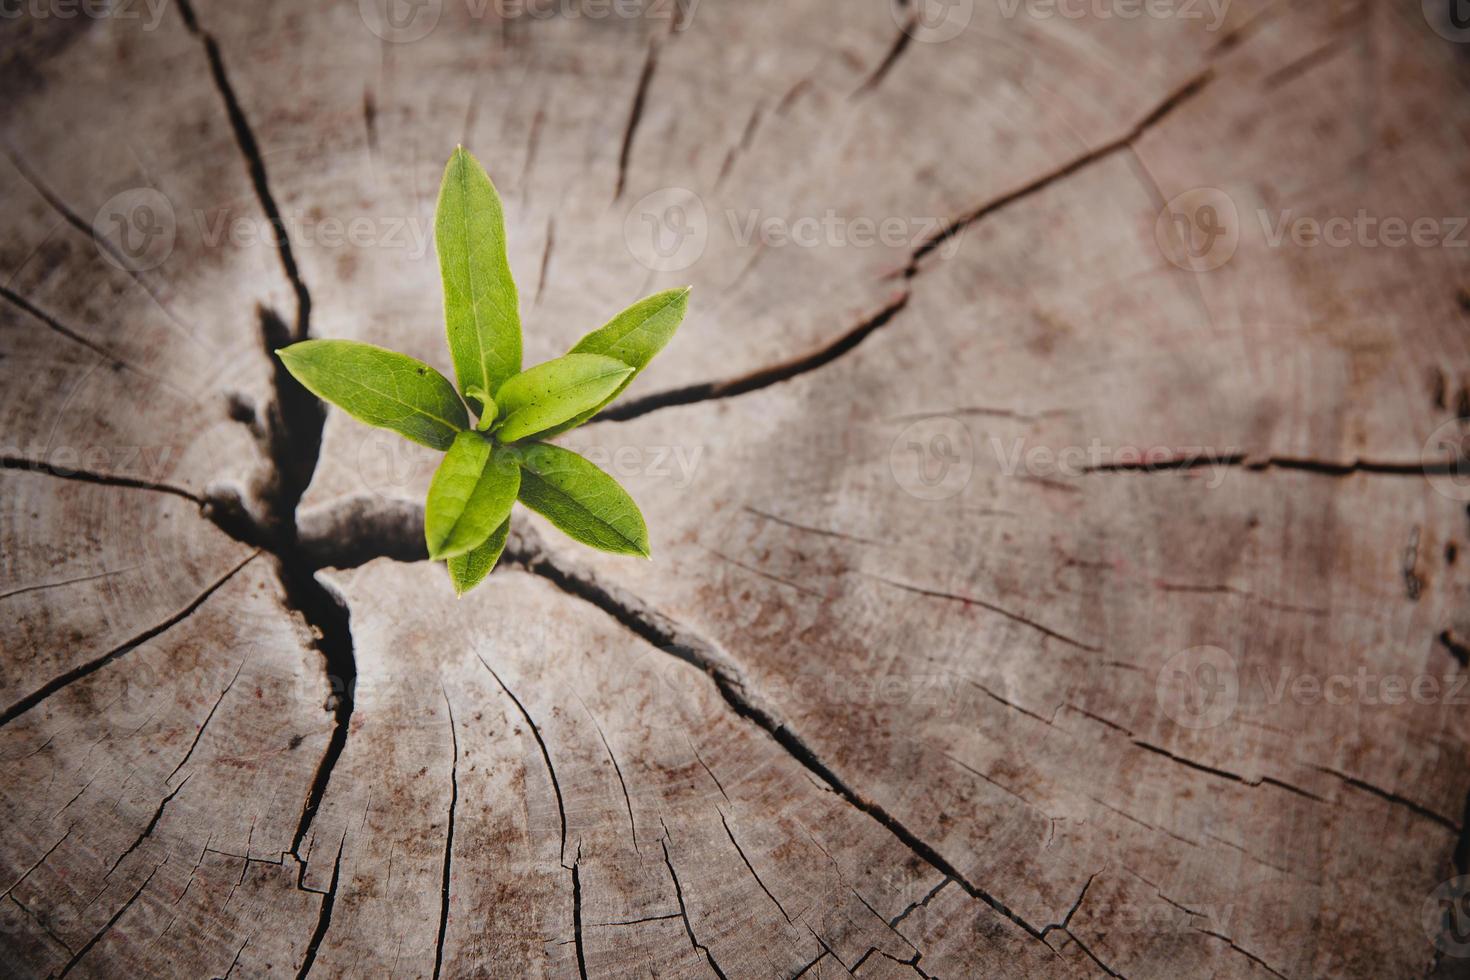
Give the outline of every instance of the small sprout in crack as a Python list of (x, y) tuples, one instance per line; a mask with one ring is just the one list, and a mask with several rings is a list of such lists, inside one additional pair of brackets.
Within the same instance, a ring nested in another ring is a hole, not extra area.
[(670, 290), (642, 299), (581, 339), (566, 355), (522, 371), (518, 295), (507, 261), (502, 203), (488, 175), (469, 153), (459, 146), (446, 167), (437, 206), (435, 236), (443, 284), (447, 339), (459, 389), (427, 363), (374, 345), (346, 340), (307, 340), (276, 351), (287, 369), (308, 390), (365, 423), (388, 429), (445, 454), (431, 482), (425, 508), (425, 533), (430, 559), (446, 561), (455, 591), (461, 595), (485, 579), (505, 548), (512, 505), (518, 499), (577, 541), (611, 553), (650, 557), (648, 533), (640, 511), (624, 489), (590, 461), (547, 440), (587, 422), (617, 398), (672, 337), (687, 310), (689, 287)]

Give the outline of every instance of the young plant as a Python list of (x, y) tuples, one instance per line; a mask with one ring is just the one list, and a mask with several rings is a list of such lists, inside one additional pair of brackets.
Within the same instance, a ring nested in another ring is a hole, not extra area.
[[(460, 146), (446, 166), (437, 206), (435, 236), (443, 285), (447, 337), (459, 390), (433, 368), (417, 359), (369, 344), (342, 340), (307, 340), (276, 351), (290, 373), (311, 392), (362, 421), (446, 453), (431, 482), (425, 508), (425, 535), (430, 559), (446, 561), (454, 588), (460, 596), (486, 578), (505, 548), (512, 505), (518, 499), (577, 541), (611, 553), (650, 557), (647, 529), (635, 502), (610, 476), (581, 456), (545, 441), (585, 423), (612, 402), (671, 338), (686, 313), (689, 288), (672, 289), (641, 300), (583, 338), (566, 355), (521, 371), (522, 344), (517, 292), (508, 264), (501, 201), (486, 171)], [(472, 426), (465, 403), (477, 418)]]

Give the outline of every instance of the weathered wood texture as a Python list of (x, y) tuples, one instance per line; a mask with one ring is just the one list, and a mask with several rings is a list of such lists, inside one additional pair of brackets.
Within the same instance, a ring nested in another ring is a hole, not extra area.
[[(1470, 871), (1470, 604), (1468, 492), (1452, 469), (1470, 407), (1469, 48), (1435, 31), (1418, 1), (1178, 4), (1127, 20), (1118, 5), (954, 4), (950, 25), (909, 4), (783, 0), (401, 6), (393, 28), (379, 3), (240, 4), (195, 0), (63, 19), (34, 4), (4, 23), (0, 243), (0, 786), (0, 973), (9, 976), (1365, 977), (1463, 975), (1470, 956), (1455, 880)], [(268, 349), (303, 336), (367, 339), (448, 367), (430, 228), (440, 168), (460, 140), (485, 161), (504, 195), (530, 363), (555, 355), (639, 294), (690, 281), (690, 320), (617, 411), (561, 440), (611, 468), (649, 517), (654, 562), (589, 554), (535, 518), (518, 517), (503, 568), (463, 602), (422, 555), (420, 503), (436, 458), (315, 404), (275, 373)], [(1166, 203), (1191, 190), (1239, 240), (1219, 264), (1182, 258)], [(1343, 240), (1311, 244), (1291, 222), (1348, 218)], [(1398, 247), (1357, 215), (1428, 229)], [(814, 239), (761, 233), (770, 218)]]

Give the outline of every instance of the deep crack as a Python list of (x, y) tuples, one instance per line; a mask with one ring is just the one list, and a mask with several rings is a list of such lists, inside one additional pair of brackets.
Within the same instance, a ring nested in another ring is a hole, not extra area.
[(628, 168), (637, 131), (643, 114), (648, 92), (657, 63), (658, 51), (658, 43), (655, 39), (650, 42), (645, 62), (641, 72), (625, 128), (618, 161), (618, 176), (614, 197), (614, 201), (621, 198), (625, 188)]
[(735, 397), (797, 377), (827, 365), (855, 348), (875, 332), (888, 324), (909, 303), (911, 292), (906, 288), (900, 291), (883, 307), (831, 342), (814, 351), (785, 362), (721, 381), (705, 382), (631, 399), (609, 408), (597, 416), (595, 421), (626, 421), (663, 408)]
[(303, 340), (309, 338), (310, 294), (300, 274), (279, 208), (271, 191), (263, 158), (253, 131), (229, 79), (218, 42), (212, 35), (201, 27), (190, 0), (179, 0), (180, 13), (189, 32), (203, 43), (214, 83), (223, 101), (239, 148), (246, 161), (255, 192), (264, 213), (274, 232), (285, 274), (296, 296), (297, 306), (294, 339)]
[(451, 703), (446, 691), (443, 691), (448, 717), (451, 736), (453, 756), (451, 770), (451, 793), (442, 871), (440, 920), (438, 928), (433, 976), (437, 980), (441, 972), (445, 939), (450, 905), (450, 893), (455, 815), (458, 797), (457, 768), (459, 755), (457, 737)]
[[(295, 294), (297, 306), (294, 327), (288, 327), (274, 311), (262, 306), (258, 311), (262, 345), (272, 365), (273, 396), (263, 428), (270, 468), (256, 495), (263, 512), (256, 515), (246, 503), (225, 493), (208, 500), (203, 512), (227, 533), (273, 553), (288, 607), (298, 612), (316, 636), (315, 646), (323, 656), (334, 725), (327, 746), (307, 793), (290, 852), (306, 868), (299, 851), (347, 742), (357, 670), (346, 603), (314, 577), (318, 567), (299, 545), (295, 511), (318, 465), (326, 407), (292, 378), (273, 351), (278, 347), (310, 338), (311, 295), (298, 268), (255, 134), (230, 81), (218, 41), (201, 26), (189, 0), (180, 0), (179, 9), (189, 32), (203, 43), (215, 87), (221, 97), (260, 205), (274, 231), (285, 275)], [(308, 953), (301, 975), (309, 969), (320, 934)], [(320, 927), (323, 933), (331, 912), (328, 904)]]
[(248, 564), (258, 556), (260, 552), (252, 552), (249, 556), (226, 572), (181, 610), (162, 622), (144, 631), (103, 655), (72, 668), (12, 704), (0, 714), (0, 726), (3, 726), (31, 709), (59, 690), (95, 672), (104, 666), (126, 655), (138, 647), (171, 628), (189, 616)]
[(618, 586), (603, 583), (595, 574), (561, 562), (541, 544), (537, 535), (529, 527), (514, 527), (505, 554), (506, 560), (544, 578), (568, 594), (590, 603), (666, 654), (688, 662), (708, 674), (729, 708), (764, 731), (796, 761), (829, 785), (851, 805), (875, 820), (931, 866), (957, 882), (967, 893), (986, 904), (1040, 942), (1041, 932), (969, 879), (935, 849), (875, 801), (867, 799), (846, 783), (769, 707), (750, 694), (742, 671), (725, 653), (701, 637), (652, 608)]

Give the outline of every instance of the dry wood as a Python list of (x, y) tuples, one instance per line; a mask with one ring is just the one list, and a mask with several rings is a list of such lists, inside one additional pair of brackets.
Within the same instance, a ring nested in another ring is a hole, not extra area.
[[(1430, 29), (1419, 3), (1232, 3), (1216, 31), (1205, 17), (1067, 18), (977, 3), (964, 30), (939, 42), (906, 4), (656, 3), (638, 18), (504, 16), (504, 7), (444, 2), (426, 38), (397, 44), (371, 32), (373, 4), (254, 5), (196, 1), (135, 18), (19, 18), (2, 54), (0, 441), (0, 962), (6, 975), (512, 977), (1457, 976), (1458, 934), (1424, 919), (1443, 883), (1470, 872), (1467, 500), (1437, 449), (1470, 413), (1470, 276), (1463, 247), (1272, 244), (1281, 216), (1435, 218), (1452, 235), (1470, 176), (1470, 61)], [(560, 440), (613, 469), (649, 517), (654, 562), (588, 554), (536, 518), (517, 518), (502, 570), (462, 602), (423, 554), (420, 505), (437, 456), (314, 405), (274, 371), (269, 348), (305, 336), (365, 339), (447, 366), (430, 228), (443, 158), (461, 140), (486, 162), (505, 199), (530, 364), (556, 354), (636, 296), (687, 281), (696, 287), (690, 321), (617, 410)], [(1211, 271), (1180, 269), (1155, 235), (1166, 201), (1201, 187), (1232, 205), (1239, 246)], [(905, 220), (908, 237), (875, 245), (742, 241), (744, 227), (828, 215)], [(645, 266), (649, 200), (703, 209), (698, 259), (679, 269)], [(108, 208), (145, 187), (166, 201), (172, 246), (139, 259)], [(1202, 662), (1236, 684), (1220, 714), (1188, 699)], [(1428, 678), (1433, 696), (1394, 698), (1391, 684)], [(914, 466), (952, 464), (935, 487)]]

